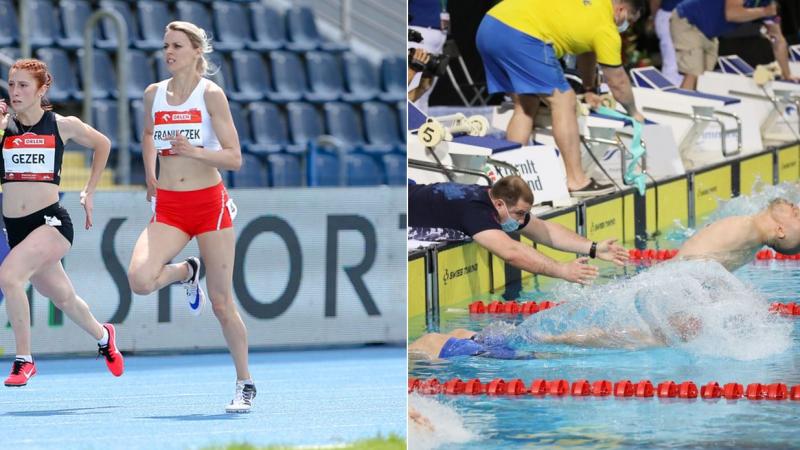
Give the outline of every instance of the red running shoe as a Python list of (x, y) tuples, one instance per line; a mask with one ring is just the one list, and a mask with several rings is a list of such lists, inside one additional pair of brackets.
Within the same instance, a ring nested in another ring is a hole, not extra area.
[(108, 332), (109, 337), (108, 344), (104, 346), (98, 345), (98, 354), (104, 356), (106, 361), (106, 364), (109, 370), (113, 375), (118, 377), (122, 375), (124, 370), (124, 359), (121, 353), (116, 346), (115, 337), (115, 329), (113, 325), (109, 324), (104, 324), (104, 326)]
[(14, 387), (18, 387), (25, 386), (30, 378), (36, 373), (35, 363), (19, 359), (15, 359), (12, 368), (10, 376), (5, 381), (5, 386)]

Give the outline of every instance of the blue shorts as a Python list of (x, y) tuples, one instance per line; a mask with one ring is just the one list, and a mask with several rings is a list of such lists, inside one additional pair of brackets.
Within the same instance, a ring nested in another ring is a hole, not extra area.
[[(451, 337), (445, 343), (440, 351), (439, 358), (444, 359), (459, 356), (479, 356), (498, 359), (518, 359), (517, 353), (514, 349), (504, 346), (488, 346), (477, 342), (471, 339), (462, 339)], [(522, 357), (525, 359), (530, 359), (535, 358), (531, 355)]]
[(510, 27), (491, 16), (486, 15), (480, 24), (476, 38), (477, 49), (483, 59), (489, 93), (542, 94), (551, 95), (555, 89), (565, 92), (571, 89), (566, 79), (562, 68), (551, 44), (545, 43), (534, 37)]

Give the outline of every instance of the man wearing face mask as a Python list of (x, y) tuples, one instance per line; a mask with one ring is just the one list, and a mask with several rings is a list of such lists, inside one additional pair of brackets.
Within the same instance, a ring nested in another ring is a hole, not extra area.
[[(593, 242), (560, 225), (542, 220), (530, 214), (533, 201), (533, 194), (528, 184), (520, 176), (508, 176), (499, 180), (491, 187), (450, 183), (438, 183), (427, 185), (410, 185), (408, 191), (410, 237), (425, 240), (424, 236), (445, 236), (447, 240), (462, 240), (470, 237), (476, 242), (512, 266), (531, 273), (540, 274), (577, 283), (588, 284), (599, 274), (597, 268), (587, 264), (589, 258), (597, 258), (623, 265), (628, 258), (627, 250), (612, 239), (599, 242)], [(514, 230), (535, 242), (563, 251), (588, 255), (569, 262), (558, 262), (507, 235)]]
[(529, 142), (540, 101), (545, 101), (551, 109), (553, 133), (557, 146), (562, 152), (567, 175), (567, 186), (572, 196), (581, 197), (597, 195), (613, 191), (613, 185), (599, 183), (586, 175), (582, 168), (575, 92), (570, 88), (558, 59), (567, 54), (578, 55), (578, 69), (587, 92), (587, 99), (592, 106), (599, 106), (599, 97), (593, 94), (597, 90), (596, 67), (600, 63), (607, 83), (616, 100), (625, 108), (629, 115), (643, 123), (644, 118), (636, 107), (630, 81), (622, 65), (622, 44), (620, 34), (639, 18), (643, 0), (503, 0), (488, 12), (482, 21), (476, 37), (476, 43), (483, 62), (490, 93), (504, 92), (514, 100), (514, 111), (507, 129), (507, 139), (525, 145)]
[(771, 42), (774, 56), (780, 67), (783, 79), (798, 81), (791, 74), (788, 62), (788, 46), (781, 30), (776, 2), (772, 0), (683, 0), (675, 9), (670, 19), (670, 29), (676, 52), (679, 70), (684, 76), (682, 88), (695, 90), (698, 78), (704, 71), (713, 70), (717, 62), (719, 44), (717, 37), (734, 30), (744, 23), (762, 20), (765, 35)]

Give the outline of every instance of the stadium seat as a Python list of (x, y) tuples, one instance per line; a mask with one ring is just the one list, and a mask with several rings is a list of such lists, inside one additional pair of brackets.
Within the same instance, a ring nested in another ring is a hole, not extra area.
[[(399, 130), (400, 134), (402, 143), (405, 144), (406, 140), (408, 128), (407, 121), (407, 101), (404, 100), (397, 103), (398, 120)], [(405, 146), (404, 144), (402, 150), (405, 154)]]
[(291, 137), (291, 144), (287, 146), (287, 151), (292, 152), (305, 152), (308, 148), (309, 143), (315, 141), (320, 135), (324, 134), (324, 125), (321, 117), (313, 105), (307, 103), (297, 102), (293, 102), (286, 105), (287, 112)]
[[(63, 37), (59, 38), (56, 43), (58, 47), (69, 49), (78, 49), (83, 47), (84, 43), (84, 28), (88, 19), (92, 12), (89, 2), (84, 0), (60, 0), (59, 5)], [(94, 38), (96, 44), (102, 38), (102, 35), (99, 24), (96, 24), (94, 32)]]
[(250, 41), (246, 44), (249, 49), (261, 51), (269, 51), (283, 48), (286, 44), (286, 33), (284, 23), (282, 18), (276, 10), (261, 2), (253, 2), (248, 5), (249, 9), (254, 39)]
[(127, 50), (127, 59), (128, 75), (127, 80), (128, 90), (128, 97), (131, 99), (138, 99), (143, 97), (144, 90), (151, 84), (156, 82), (155, 76), (151, 62), (148, 56), (144, 51), (133, 49)]
[(268, 172), (262, 161), (256, 156), (249, 154), (242, 154), (242, 165), (240, 169), (231, 173), (231, 186), (235, 188), (242, 188), (265, 187), (269, 186), (268, 179)]
[(239, 103), (233, 101), (229, 103), (231, 115), (239, 138), (240, 146), (243, 151), (247, 151), (252, 141), (250, 125), (247, 119), (245, 111)]
[(134, 47), (145, 50), (158, 50), (163, 48), (163, 38), (166, 25), (173, 19), (173, 15), (170, 11), (166, 2), (149, 0), (135, 1), (137, 12), (136, 16), (140, 27), (141, 39), (134, 41)]
[[(49, 47), (53, 45), (59, 36), (60, 26), (52, 0), (28, 0), (25, 2), (21, 2), (21, 5), (27, 4), (29, 17), (32, 22), (35, 21), (36, 26), (30, 27), (29, 42), (32, 48)], [(0, 33), (5, 34), (5, 29)]]
[(286, 13), (286, 26), (289, 38), (287, 48), (294, 51), (307, 51), (319, 48), (330, 51), (341, 51), (346, 50), (349, 46), (340, 43), (323, 41), (318, 32), (314, 18), (313, 13), (310, 8), (303, 6), (289, 8)]
[(405, 156), (393, 153), (382, 155), (382, 161), (386, 172), (387, 182), (390, 185), (403, 186), (407, 184), (407, 160)]
[(36, 58), (41, 60), (47, 65), (49, 70), (55, 81), (49, 89), (46, 95), (51, 102), (58, 103), (67, 101), (76, 97), (76, 95), (81, 88), (78, 84), (78, 81), (75, 69), (71, 63), (70, 58), (65, 50), (57, 48), (40, 48), (35, 52)]
[(283, 153), (275, 153), (267, 155), (268, 171), (271, 182), (271, 186), (278, 187), (291, 187), (302, 186), (303, 180), (300, 158), (296, 155)]
[(380, 95), (381, 100), (389, 102), (400, 101), (407, 98), (407, 80), (406, 57), (390, 57), (383, 59), (381, 67), (381, 74), (383, 85), (383, 91)]
[(231, 58), (236, 89), (228, 92), (229, 97), (236, 101), (245, 102), (249, 102), (261, 100), (269, 93), (270, 79), (268, 68), (265, 62), (259, 53), (247, 50), (238, 50), (231, 53)]
[(205, 30), (208, 35), (215, 35), (213, 24), (212, 16), (209, 10), (204, 4), (192, 1), (181, 0), (174, 3), (177, 15), (177, 20), (186, 21), (190, 22)]
[(347, 186), (369, 186), (385, 184), (385, 177), (384, 170), (381, 163), (377, 161), (373, 155), (357, 153), (344, 154), (344, 163), (346, 167), (347, 181)]
[(388, 153), (398, 148), (401, 144), (396, 125), (397, 119), (393, 110), (388, 104), (381, 102), (367, 102), (362, 105), (364, 127), (368, 145), (364, 147), (367, 152)]
[(344, 150), (348, 152), (359, 149), (364, 145), (364, 141), (362, 129), (356, 111), (351, 104), (339, 102), (331, 102), (325, 104), (323, 107), (328, 134), (329, 134), (341, 141)]
[(292, 52), (282, 51), (274, 51), (270, 53), (270, 59), (272, 71), (272, 77), (275, 90), (269, 94), (269, 100), (280, 102), (284, 102), (297, 101), (302, 99), (307, 89), (305, 74), (305, 70), (303, 64), (298, 55)]
[(253, 142), (248, 149), (254, 153), (274, 153), (284, 151), (288, 143), (288, 131), (285, 117), (276, 104), (264, 102), (254, 102), (249, 105), (249, 115), (253, 138)]
[(11, 0), (0, 0), (0, 31), (0, 47), (7, 47), (14, 46), (18, 43), (19, 35), (18, 19), (16, 13), (15, 2)]
[(212, 4), (213, 16), (216, 27), (216, 33), (214, 36), (214, 49), (222, 51), (243, 50), (246, 43), (252, 40), (252, 34), (249, 18), (243, 5), (227, 1), (214, 1)]
[(108, 100), (95, 100), (92, 105), (92, 115), (93, 125), (95, 129), (106, 136), (111, 142), (112, 150), (117, 150), (119, 142), (119, 126), (117, 106), (116, 101)]
[(313, 102), (326, 102), (338, 100), (343, 92), (343, 83), (341, 66), (338, 57), (331, 53), (327, 52), (309, 51), (306, 55), (306, 65), (308, 72), (308, 79), (310, 87), (309, 91), (305, 95), (306, 99)]
[[(110, 56), (106, 51), (99, 49), (93, 49), (93, 98), (100, 99), (116, 96), (116, 80), (115, 71)], [(84, 53), (82, 49), (77, 51), (79, 59), (79, 67), (83, 68)], [(76, 97), (83, 99), (83, 94), (81, 90)], [(77, 71), (82, 77), (85, 76), (81, 68)]]
[[(125, 21), (127, 28), (128, 41), (126, 44), (130, 47), (138, 38), (138, 27), (135, 21), (128, 2), (120, 0), (101, 0), (99, 4), (101, 9), (118, 12)], [(110, 19), (105, 18), (100, 21), (103, 34), (103, 39), (97, 42), (97, 47), (114, 51), (117, 47), (117, 29), (115, 23)]]
[(141, 139), (144, 129), (144, 109), (143, 102), (140, 98), (139, 100), (133, 100), (130, 102), (131, 134), (131, 142), (139, 145), (139, 148), (135, 149), (135, 153), (141, 153), (140, 143), (141, 145)]
[(378, 94), (380, 90), (377, 72), (375, 68), (367, 59), (352, 52), (348, 52), (343, 55), (345, 81), (348, 90), (342, 94), (342, 100), (350, 102), (361, 102), (374, 99)]
[(341, 185), (341, 172), (339, 157), (334, 153), (320, 149), (314, 151), (310, 151), (307, 157), (310, 168), (309, 186), (337, 186)]

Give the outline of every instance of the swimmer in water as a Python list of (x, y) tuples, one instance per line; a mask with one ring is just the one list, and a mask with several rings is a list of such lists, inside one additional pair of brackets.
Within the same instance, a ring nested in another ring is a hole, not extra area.
[(537, 359), (534, 353), (518, 351), (501, 342), (489, 342), (481, 337), (479, 333), (464, 329), (456, 329), (448, 333), (428, 333), (422, 336), (408, 346), (408, 355), (413, 359), (446, 359), (459, 356), (475, 356), (498, 359)]
[(783, 198), (779, 198), (771, 201), (767, 208), (753, 215), (727, 217), (712, 223), (699, 231), (683, 244), (676, 256), (677, 260), (705, 259), (717, 261), (730, 271), (734, 271), (752, 260), (760, 249), (765, 245), (780, 253), (791, 255), (800, 252), (800, 207)]

